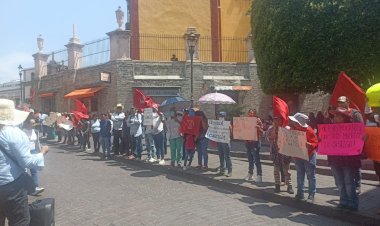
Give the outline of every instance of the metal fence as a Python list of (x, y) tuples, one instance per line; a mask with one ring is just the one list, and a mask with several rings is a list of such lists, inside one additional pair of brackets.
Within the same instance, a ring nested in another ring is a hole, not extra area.
[[(147, 34), (140, 34), (132, 37), (132, 39), (138, 39), (139, 45), (131, 46), (132, 52), (138, 52), (139, 57), (134, 56), (134, 59), (137, 59), (147, 61), (164, 61), (175, 60), (182, 61), (186, 60), (186, 47), (187, 43), (185, 37), (180, 35)], [(248, 47), (247, 38), (239, 37), (222, 37), (219, 39), (212, 38), (207, 36), (201, 36), (199, 39), (198, 46), (199, 60), (203, 62), (210, 62), (214, 61), (223, 62), (248, 62)], [(217, 59), (213, 58), (213, 48), (218, 48)]]

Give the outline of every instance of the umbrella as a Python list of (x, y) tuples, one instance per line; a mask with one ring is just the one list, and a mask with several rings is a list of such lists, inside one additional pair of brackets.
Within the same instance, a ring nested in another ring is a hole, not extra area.
[(373, 107), (380, 107), (380, 83), (378, 83), (372, 86), (366, 91), (366, 95), (368, 99), (368, 106)]
[(191, 103), (190, 101), (180, 96), (175, 96), (177, 97), (174, 97), (167, 99), (161, 103), (160, 107), (159, 107), (161, 111), (167, 111), (173, 108), (180, 110), (184, 109), (189, 107)]
[(236, 104), (236, 102), (230, 97), (224, 94), (220, 93), (210, 93), (201, 97), (198, 101), (199, 103), (204, 104)]

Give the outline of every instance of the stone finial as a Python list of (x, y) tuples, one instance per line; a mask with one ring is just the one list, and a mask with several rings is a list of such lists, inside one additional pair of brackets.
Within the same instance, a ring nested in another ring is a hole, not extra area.
[(80, 44), (80, 40), (76, 35), (75, 28), (75, 24), (73, 24), (73, 36), (70, 40), (69, 43), (73, 43)]
[(39, 51), (40, 52), (41, 52), (44, 46), (44, 40), (41, 34), (40, 34), (38, 38), (37, 39), (37, 44)]
[(115, 12), (118, 25), (118, 30), (122, 30), (122, 28), (124, 17), (124, 12), (122, 11), (120, 5), (117, 10)]

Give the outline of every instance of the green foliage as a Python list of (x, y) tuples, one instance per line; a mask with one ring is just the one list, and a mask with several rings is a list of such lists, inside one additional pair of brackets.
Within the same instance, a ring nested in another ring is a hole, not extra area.
[(364, 89), (375, 83), (380, 82), (380, 0), (252, 0), (251, 19), (253, 38), (253, 46), (258, 67), (258, 73), (264, 93), (309, 93), (319, 91), (331, 92), (334, 86), (340, 71), (344, 71), (359, 85)]
[(218, 110), (218, 112), (222, 112), (222, 111), (226, 112), (227, 115), (226, 118), (227, 121), (232, 121), (233, 117), (238, 117), (244, 114), (244, 110), (247, 106), (245, 105), (237, 104), (234, 104), (230, 105), (222, 105)]

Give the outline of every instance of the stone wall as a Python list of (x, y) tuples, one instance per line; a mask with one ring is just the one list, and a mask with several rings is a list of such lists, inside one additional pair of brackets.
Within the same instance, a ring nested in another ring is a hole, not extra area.
[[(103, 89), (99, 91), (96, 95), (98, 102), (98, 111), (103, 112), (112, 111), (114, 107), (118, 103), (122, 103), (128, 108), (133, 105), (133, 88), (143, 87), (147, 88), (168, 87), (178, 87), (180, 91), (180, 95), (190, 99), (191, 93), (190, 89), (191, 69), (189, 62), (148, 62), (124, 60), (117, 60), (100, 65), (74, 70), (67, 70), (45, 76), (34, 82), (34, 87), (38, 87), (38, 91), (36, 99), (33, 104), (36, 109), (40, 109), (43, 98), (38, 97), (39, 94), (48, 93), (54, 93), (56, 110), (61, 112), (69, 111), (69, 101), (63, 97), (74, 90), (78, 89), (101, 86)], [(239, 96), (239, 104), (246, 106), (243, 112), (247, 112), (248, 108), (253, 108), (257, 109), (260, 116), (266, 118), (271, 111), (271, 107), (272, 98), (262, 92), (256, 68), (256, 64), (210, 63), (194, 62), (193, 67), (194, 101), (198, 100), (201, 96), (207, 93), (214, 92), (214, 86), (253, 86), (252, 90), (248, 91), (237, 91)], [(299, 107), (300, 111), (307, 112), (321, 110), (327, 108), (328, 97), (321, 94), (300, 95)], [(215, 105), (200, 105), (195, 102), (195, 106), (200, 108), (205, 111), (208, 117), (213, 118), (215, 115)], [(105, 83), (100, 81), (100, 72), (107, 72), (111, 73), (111, 83)], [(74, 106), (72, 102), (70, 107), (72, 110)]]

